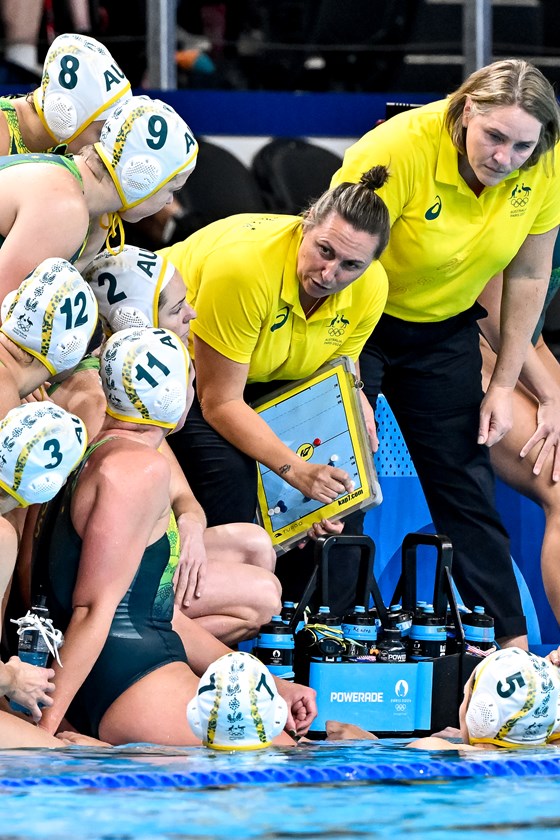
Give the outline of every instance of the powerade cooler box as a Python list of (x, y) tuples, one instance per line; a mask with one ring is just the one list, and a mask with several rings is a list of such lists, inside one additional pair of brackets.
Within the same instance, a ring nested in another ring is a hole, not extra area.
[[(457, 652), (417, 662), (390, 663), (306, 660), (299, 651), (296, 638), (295, 680), (313, 687), (317, 693), (318, 715), (311, 727), (309, 736), (324, 737), (328, 719), (355, 724), (382, 737), (423, 736), (450, 726), (458, 726), (458, 709), (462, 699), (464, 683), (480, 659), (464, 652), (464, 634), (451, 581), (452, 545), (445, 536), (416, 533), (406, 535), (402, 545), (402, 571), (391, 604), (402, 598), (402, 609), (414, 613), (417, 597), (417, 550), (420, 545), (434, 546), (437, 551), (433, 604), (436, 615), (449, 616), (454, 627)], [(372, 597), (383, 628), (388, 628), (388, 614), (373, 573), (375, 546), (371, 538), (340, 535), (317, 540), (315, 568), (289, 627), (294, 631), (300, 621), (309, 599), (320, 583), (321, 587), (321, 603), (328, 605), (328, 574), (330, 549), (336, 544), (360, 545), (361, 552), (356, 602), (368, 609)]]

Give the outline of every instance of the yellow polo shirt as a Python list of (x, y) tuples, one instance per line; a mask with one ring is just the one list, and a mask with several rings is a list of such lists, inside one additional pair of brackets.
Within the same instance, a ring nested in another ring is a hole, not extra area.
[(185, 281), (188, 301), (198, 312), (190, 330), (224, 356), (236, 362), (249, 364), (248, 383), (275, 380), (296, 380), (312, 374), (324, 363), (342, 354), (357, 359), (364, 344), (380, 317), (385, 305), (388, 286), (386, 272), (377, 260), (360, 277), (341, 292), (329, 296), (317, 311), (306, 320), (299, 298), (299, 283), (296, 273), (296, 260), (302, 234), (300, 217), (285, 215), (240, 214), (212, 223), (181, 242), (159, 251), (175, 265)]
[(331, 187), (343, 181), (355, 181), (374, 164), (386, 164), (390, 171), (389, 181), (378, 192), (389, 208), (392, 226), (389, 245), (380, 258), (389, 278), (389, 292), (386, 312), (401, 319), (420, 322), (440, 321), (470, 308), (490, 278), (509, 265), (528, 235), (547, 232), (560, 223), (560, 157), (558, 148), (527, 171), (516, 170), (498, 185), (485, 189), (477, 198), (458, 173), (458, 154), (444, 125), (447, 100), (442, 100), (395, 116), (368, 133), (347, 150), (341, 167), (333, 177)]

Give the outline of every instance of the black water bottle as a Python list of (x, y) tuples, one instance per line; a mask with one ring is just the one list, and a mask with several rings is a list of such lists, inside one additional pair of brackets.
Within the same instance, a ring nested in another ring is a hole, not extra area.
[(296, 607), (295, 602), (287, 600), (283, 602), (281, 613), (281, 618), (285, 624), (289, 624), (296, 612)]
[(421, 614), (414, 617), (409, 637), (409, 660), (415, 662), (445, 656), (447, 634), (445, 618), (435, 615), (433, 606), (427, 605), (423, 609)]
[(347, 615), (343, 619), (341, 627), (344, 638), (345, 650), (344, 659), (348, 661), (359, 661), (361, 657), (374, 657), (377, 644), (377, 628), (375, 615), (369, 612), (361, 605), (356, 605), (353, 612)]
[(283, 621), (280, 615), (274, 615), (269, 623), (261, 627), (253, 652), (256, 657), (267, 667), (274, 676), (290, 681), (294, 679), (293, 661), (294, 657), (294, 637), (289, 627)]
[(420, 616), (423, 614), (424, 608), (429, 605), (428, 604), (425, 600), (420, 600), (416, 602), (416, 606), (413, 615), (413, 622), (415, 618), (416, 617)]
[(400, 604), (394, 604), (390, 606), (388, 613), (388, 623), (390, 628), (397, 629), (399, 630), (403, 638), (408, 638), (410, 631), (413, 617), (412, 612), (403, 609)]
[(492, 617), (485, 614), (483, 606), (475, 606), (472, 612), (462, 615), (462, 620), (465, 637), (465, 644), (479, 649), (485, 651), (495, 646), (494, 621)]
[[(284, 601), (280, 615), (285, 624), (291, 625), (292, 620), (297, 611), (297, 604), (292, 601)], [(303, 613), (295, 628), (292, 628), (294, 633), (295, 634), (303, 628), (305, 624)]]
[[(37, 624), (45, 622), (49, 617), (49, 612), (46, 606), (46, 596), (42, 595), (36, 599), (36, 603), (30, 609), (25, 617), (15, 622), (19, 624), (18, 639), (18, 649), (17, 654), (21, 661), (36, 666), (44, 668), (48, 666), (50, 651), (44, 634), (37, 628)], [(9, 706), (15, 711), (30, 715), (32, 714), (28, 709), (12, 701)]]
[(407, 653), (405, 645), (402, 638), (401, 631), (397, 628), (388, 628), (383, 631), (383, 636), (377, 644), (377, 663), (398, 664), (406, 662)]

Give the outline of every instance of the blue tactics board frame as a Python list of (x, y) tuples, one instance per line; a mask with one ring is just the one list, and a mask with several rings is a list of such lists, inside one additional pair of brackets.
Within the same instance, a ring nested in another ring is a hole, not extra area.
[(322, 367), (313, 375), (276, 391), (252, 405), (285, 445), (305, 460), (336, 466), (348, 472), (355, 484), (352, 493), (343, 494), (327, 505), (304, 496), (263, 464), (258, 464), (258, 498), (257, 519), (270, 536), (277, 553), (283, 553), (304, 537), (313, 523), (325, 518), (336, 520), (360, 508), (368, 508), (380, 504), (382, 496), (369, 444), (354, 365), (349, 357), (341, 356)]

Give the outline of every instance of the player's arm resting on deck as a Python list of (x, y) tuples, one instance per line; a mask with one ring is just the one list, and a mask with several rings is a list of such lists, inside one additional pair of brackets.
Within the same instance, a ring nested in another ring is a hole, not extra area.
[[(195, 620), (189, 618), (182, 613), (175, 611), (173, 622), (173, 628), (180, 636), (189, 660), (189, 665), (195, 674), (201, 676), (212, 662), (231, 651), (227, 646), (213, 636)], [(316, 693), (314, 689), (275, 677), (273, 677), (279, 692), (286, 701), (288, 706), (288, 717), (285, 728), (290, 734), (304, 735), (311, 723), (317, 714)]]
[[(65, 635), (65, 643), (61, 653), (62, 669), (54, 663), (56, 689), (53, 706), (44, 712), (40, 726), (54, 734), (74, 697), (93, 667), (105, 643), (117, 607), (133, 580), (146, 547), (152, 540), (152, 532), (168, 503), (169, 471), (166, 460), (146, 446), (125, 447), (106, 456), (95, 478), (87, 478), (96, 481), (94, 503), (81, 527), (75, 526), (82, 539), (82, 549), (73, 598), (73, 613)], [(81, 474), (76, 495), (80, 492), (80, 483), (87, 477)]]
[(306, 462), (282, 442), (263, 419), (244, 401), (243, 394), (247, 379), (249, 364), (241, 364), (225, 357), (195, 335), (194, 341), (197, 377), (197, 389), (204, 417), (223, 437), (243, 452), (268, 467), (309, 498), (328, 503), (341, 493), (351, 489), (351, 482), (347, 473), (337, 468)]

